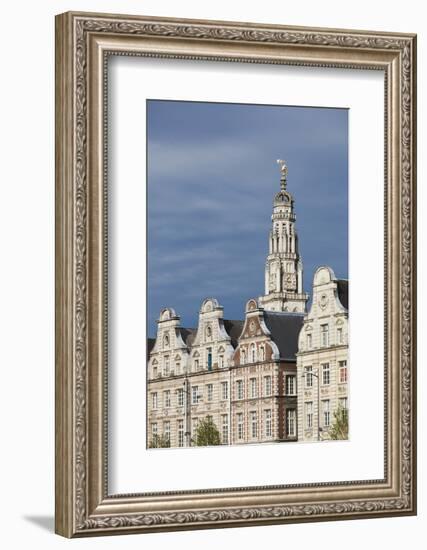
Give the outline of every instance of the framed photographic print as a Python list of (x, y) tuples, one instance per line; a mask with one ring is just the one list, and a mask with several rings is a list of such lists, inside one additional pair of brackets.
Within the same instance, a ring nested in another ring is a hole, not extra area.
[(415, 35), (67, 12), (56, 18), (56, 315), (56, 532), (67, 537), (416, 514), (415, 299), (416, 284), (415, 179), (416, 39)]

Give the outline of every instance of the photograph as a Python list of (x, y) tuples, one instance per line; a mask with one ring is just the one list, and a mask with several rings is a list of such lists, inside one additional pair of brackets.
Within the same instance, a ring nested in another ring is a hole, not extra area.
[(146, 103), (147, 135), (147, 354), (146, 376), (147, 384), (147, 449), (274, 443), (349, 440), (349, 398), (350, 394), (349, 357), (348, 196), (348, 109), (299, 106), (221, 103), (148, 99)]

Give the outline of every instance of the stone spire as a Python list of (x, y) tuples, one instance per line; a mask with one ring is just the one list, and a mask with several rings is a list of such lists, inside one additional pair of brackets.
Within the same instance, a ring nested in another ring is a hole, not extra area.
[(260, 298), (260, 303), (265, 310), (276, 311), (305, 312), (306, 303), (309, 296), (303, 292), (302, 284), (303, 268), (298, 246), (298, 238), (295, 226), (294, 199), (287, 189), (287, 182), (288, 168), (285, 161), (279, 159), (277, 162), (280, 167), (280, 190), (275, 196), (273, 204), (272, 225), (269, 236), (269, 253), (267, 257), (265, 268), (265, 295)]

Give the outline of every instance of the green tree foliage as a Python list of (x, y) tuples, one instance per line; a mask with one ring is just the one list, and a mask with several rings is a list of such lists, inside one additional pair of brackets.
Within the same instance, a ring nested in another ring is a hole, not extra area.
[(208, 416), (200, 421), (196, 430), (195, 435), (192, 441), (194, 446), (205, 446), (220, 445), (221, 441), (220, 434), (214, 422), (213, 421), (212, 417)]
[(166, 448), (170, 447), (170, 442), (169, 438), (164, 435), (154, 435), (149, 444), (149, 448)]
[(330, 438), (334, 440), (348, 440), (348, 410), (340, 406), (334, 413), (334, 421), (329, 432)]

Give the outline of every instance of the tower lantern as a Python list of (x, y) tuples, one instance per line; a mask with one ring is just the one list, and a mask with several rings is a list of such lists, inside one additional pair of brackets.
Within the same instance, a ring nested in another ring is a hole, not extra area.
[(280, 191), (275, 195), (273, 203), (272, 226), (269, 236), (269, 252), (265, 266), (265, 295), (260, 298), (260, 303), (265, 310), (276, 311), (305, 312), (308, 295), (302, 291), (303, 268), (298, 246), (298, 238), (295, 226), (294, 199), (287, 189), (288, 166), (284, 160), (277, 159), (280, 170)]

